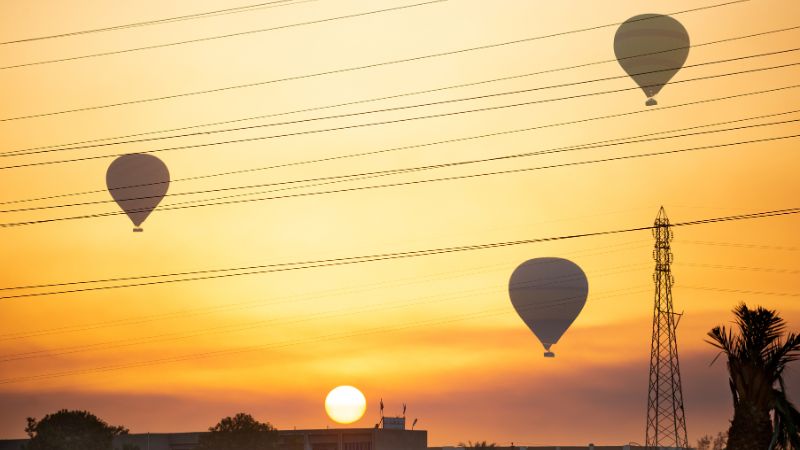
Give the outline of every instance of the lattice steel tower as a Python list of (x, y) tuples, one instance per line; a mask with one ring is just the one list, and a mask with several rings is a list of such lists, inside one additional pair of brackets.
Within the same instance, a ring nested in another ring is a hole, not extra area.
[(672, 254), (669, 246), (673, 235), (665, 210), (661, 207), (654, 223), (655, 248), (653, 254), (656, 263), (654, 276), (655, 288), (655, 295), (650, 362), (646, 437), (645, 444), (647, 448), (668, 447), (677, 447), (688, 448), (687, 436), (679, 364), (676, 331), (676, 315), (673, 310), (672, 287), (674, 280), (671, 271)]

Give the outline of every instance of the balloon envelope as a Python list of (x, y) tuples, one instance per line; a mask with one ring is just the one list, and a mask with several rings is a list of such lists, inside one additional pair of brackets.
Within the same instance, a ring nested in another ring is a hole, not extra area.
[(161, 201), (168, 190), (170, 178), (169, 172), (165, 164), (158, 158), (152, 155), (135, 153), (121, 156), (114, 160), (107, 170), (106, 178), (107, 186), (111, 195), (119, 206), (127, 215), (136, 227), (133, 231), (142, 231), (139, 227)]
[(669, 16), (654, 14), (645, 14), (631, 17), (619, 27), (614, 38), (614, 51), (619, 63), (628, 75), (641, 87), (648, 99), (647, 106), (656, 104), (654, 97), (682, 67), (688, 56), (690, 42), (688, 33), (681, 23)]
[(585, 273), (574, 263), (566, 259), (549, 257), (528, 260), (515, 269), (509, 281), (509, 293), (512, 304), (524, 322), (538, 338), (546, 350), (545, 356), (550, 357), (554, 356), (549, 347), (556, 343), (577, 317), (585, 304), (588, 291), (588, 283)]

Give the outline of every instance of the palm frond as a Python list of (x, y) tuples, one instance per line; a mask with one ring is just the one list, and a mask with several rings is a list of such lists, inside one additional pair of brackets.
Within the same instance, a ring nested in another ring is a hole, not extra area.
[(791, 362), (800, 360), (800, 335), (790, 333), (784, 342), (775, 342), (765, 353), (765, 367), (778, 378), (781, 377), (786, 366)]
[(732, 343), (733, 339), (732, 332), (727, 330), (724, 326), (717, 326), (706, 334), (712, 339), (705, 341), (729, 355), (733, 353), (734, 349)]
[(781, 337), (785, 330), (786, 326), (785, 322), (778, 314), (775, 310), (771, 310), (761, 307), (757, 307), (753, 309), (748, 308), (743, 302), (734, 309), (737, 325), (741, 331), (740, 335), (742, 342), (742, 356), (753, 361), (763, 361), (769, 348)]
[(775, 444), (774, 448), (778, 450), (796, 450), (800, 449), (800, 412), (796, 408), (788, 399), (785, 393), (782, 389), (773, 389), (773, 396), (774, 419), (775, 429), (775, 435), (773, 440)]

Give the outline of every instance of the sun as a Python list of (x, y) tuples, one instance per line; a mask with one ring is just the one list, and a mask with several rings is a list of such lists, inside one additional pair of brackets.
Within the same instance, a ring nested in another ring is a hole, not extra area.
[(364, 395), (356, 388), (352, 386), (339, 386), (330, 391), (325, 400), (325, 409), (330, 418), (337, 423), (346, 424), (352, 423), (360, 419), (364, 414), (366, 410), (366, 400)]

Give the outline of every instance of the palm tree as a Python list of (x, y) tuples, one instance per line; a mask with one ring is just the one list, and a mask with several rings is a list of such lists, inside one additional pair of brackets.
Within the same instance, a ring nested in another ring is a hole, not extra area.
[(733, 310), (736, 317), (737, 334), (723, 326), (714, 327), (707, 335), (711, 338), (708, 342), (721, 350), (720, 355), (727, 355), (730, 387), (733, 396), (734, 416), (729, 429), (727, 450), (747, 450), (800, 449), (800, 435), (797, 430), (800, 425), (800, 413), (789, 401), (786, 395), (783, 380), (783, 374), (787, 364), (800, 358), (800, 335), (789, 333), (785, 335), (786, 324), (776, 311), (763, 308), (749, 309), (743, 302)]

